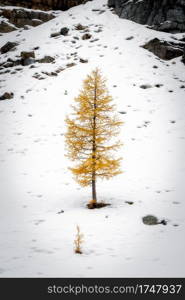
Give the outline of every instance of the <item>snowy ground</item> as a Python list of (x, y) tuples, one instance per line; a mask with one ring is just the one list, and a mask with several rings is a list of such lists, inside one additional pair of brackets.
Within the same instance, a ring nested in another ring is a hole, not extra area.
[[(96, 0), (60, 13), (57, 18), (33, 29), (16, 31), (0, 37), (0, 46), (4, 45), (8, 40), (21, 42), (16, 51), (1, 55), (0, 63), (8, 57), (14, 58), (23, 50), (28, 51), (37, 46), (36, 57), (41, 58), (45, 55), (55, 56), (55, 64), (35, 64), (36, 68), (26, 67), (14, 74), (8, 73), (0, 75), (0, 93), (11, 91), (14, 95), (14, 99), (0, 102), (0, 277), (152, 277), (185, 276), (185, 210), (184, 191), (185, 159), (184, 155), (185, 143), (185, 88), (180, 88), (185, 82), (185, 68), (179, 58), (167, 62), (161, 60), (140, 46), (153, 37), (171, 39), (171, 34), (152, 31), (143, 26), (127, 20), (120, 19), (105, 6), (106, 0)], [(124, 172), (110, 181), (98, 182), (98, 199), (112, 203), (110, 207), (97, 210), (89, 210), (84, 206), (91, 198), (91, 188), (81, 188), (73, 180), (68, 168), (70, 162), (65, 158), (64, 137), (65, 130), (64, 117), (70, 110), (70, 105), (78, 94), (82, 81), (90, 71), (99, 66), (108, 80), (107, 84), (117, 106), (117, 112), (124, 111), (120, 116), (125, 123), (120, 136), (125, 146), (120, 150), (123, 158), (122, 168)], [(77, 223), (84, 235), (83, 255), (74, 254), (73, 247)], [(167, 225), (146, 226), (142, 222), (142, 217), (150, 213), (168, 221)], [(74, 29), (77, 23), (88, 26), (92, 38), (88, 40), (81, 40), (83, 33)], [(32, 77), (35, 73), (50, 72), (62, 67), (66, 69), (54, 77), (41, 74), (46, 79), (40, 80)], [(70, 27), (68, 37), (50, 38), (50, 34), (65, 26)], [(143, 90), (139, 87), (143, 84), (151, 84), (151, 88)], [(73, 62), (77, 64), (68, 69), (65, 65)], [(88, 59), (88, 63), (80, 63), (79, 58)], [(92, 9), (106, 10), (101, 13)], [(133, 201), (133, 206), (124, 201)], [(160, 89), (154, 86), (162, 83)], [(131, 40), (125, 39), (133, 35)], [(74, 35), (80, 38), (74, 40)], [(65, 212), (58, 214), (61, 209)]]

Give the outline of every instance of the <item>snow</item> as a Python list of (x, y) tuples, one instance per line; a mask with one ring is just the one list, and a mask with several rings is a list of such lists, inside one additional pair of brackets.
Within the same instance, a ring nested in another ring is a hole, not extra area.
[[(23, 51), (28, 51), (40, 46), (35, 52), (37, 60), (48, 54), (56, 58), (54, 64), (35, 64), (36, 68), (24, 67), (15, 74), (7, 73), (0, 76), (0, 94), (13, 91), (15, 99), (0, 101), (0, 204), (0, 276), (7, 277), (185, 277), (185, 215), (184, 186), (185, 164), (184, 154), (185, 138), (185, 89), (180, 87), (185, 84), (184, 66), (178, 57), (168, 62), (159, 59), (151, 53), (141, 47), (145, 42), (155, 37), (167, 40), (173, 40), (171, 34), (153, 31), (131, 21), (120, 19), (107, 8), (105, 0), (95, 0), (61, 13), (54, 19), (37, 27), (26, 30), (20, 30), (2, 35), (0, 39), (0, 48), (8, 41), (19, 41), (16, 50), (1, 55), (0, 63), (9, 57), (14, 59)], [(66, 130), (64, 121), (66, 114), (70, 113), (70, 106), (77, 95), (87, 74), (99, 66), (107, 80), (107, 85), (119, 112), (123, 111), (127, 114), (118, 114), (124, 122), (120, 136), (124, 144), (119, 154), (123, 157), (122, 168), (124, 173), (109, 181), (98, 182), (98, 199), (112, 204), (111, 206), (97, 210), (87, 210), (86, 205), (91, 198), (91, 189), (78, 186), (73, 179), (68, 167), (72, 164), (65, 156), (64, 134)], [(74, 254), (74, 241), (76, 233), (76, 225), (80, 226), (81, 231), (84, 235), (83, 255)], [(146, 226), (142, 222), (142, 217), (151, 214), (168, 221), (167, 225)], [(75, 30), (77, 23), (88, 26), (92, 38), (88, 40), (80, 39), (84, 32)], [(50, 37), (51, 33), (58, 31), (65, 26), (70, 29), (68, 36)], [(61, 67), (65, 69), (56, 76), (52, 77), (40, 73), (43, 71), (52, 72)], [(37, 72), (46, 79), (39, 80), (32, 77)], [(140, 89), (141, 84), (149, 84), (152, 88)], [(65, 66), (73, 61), (77, 64), (69, 69)], [(80, 63), (79, 58), (88, 59), (88, 63)], [(79, 37), (76, 43), (72, 43), (73, 36)], [(101, 15), (97, 9), (106, 10)], [(133, 206), (124, 201), (133, 201)], [(155, 84), (163, 84), (159, 89)], [(183, 34), (173, 35), (180, 38)], [(77, 60), (73, 59), (75, 51)], [(126, 39), (133, 36), (131, 40)]]

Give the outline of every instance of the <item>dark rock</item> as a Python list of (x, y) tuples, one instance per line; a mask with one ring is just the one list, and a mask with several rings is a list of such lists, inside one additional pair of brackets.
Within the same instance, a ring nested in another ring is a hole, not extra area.
[(56, 213), (58, 214), (64, 213), (64, 210), (60, 210), (60, 211)]
[(185, 32), (185, 0), (175, 0), (177, 1), (171, 0), (141, 0), (143, 1), (134, 0), (130, 1), (126, 0), (108, 0), (109, 7), (114, 7), (117, 14), (122, 18), (131, 20), (141, 24), (147, 24), (156, 30), (170, 32), (174, 33), (181, 32)]
[(165, 225), (167, 225), (167, 221), (164, 219), (162, 220), (161, 220), (160, 224)]
[(34, 51), (22, 51), (20, 55), (21, 57), (21, 65), (26, 66), (33, 64), (35, 61), (35, 55)]
[(151, 40), (143, 46), (142, 46), (143, 48), (148, 50), (153, 53), (160, 58), (166, 60), (170, 60), (172, 59), (183, 55), (183, 51), (181, 47), (181, 45), (175, 44), (174, 46), (174, 42), (172, 45), (172, 43), (160, 40), (157, 38), (155, 38)]
[(68, 35), (69, 29), (70, 28), (64, 27), (62, 28), (60, 28), (62, 29), (58, 32), (51, 33), (50, 37), (56, 37), (61, 35), (66, 36)]
[(34, 72), (34, 75), (32, 77), (39, 80), (44, 80), (46, 78), (44, 77), (40, 74), (36, 72), (35, 74)]
[(89, 41), (92, 43), (99, 41), (99, 38), (96, 38)]
[(25, 66), (32, 65), (35, 61), (35, 59), (31, 58), (26, 58), (28, 59), (24, 59), (22, 62), (22, 65)]
[(13, 98), (14, 96), (14, 94), (12, 92), (8, 93), (10, 92), (5, 92), (4, 94), (0, 96), (0, 100), (8, 100)]
[(30, 10), (26, 10), (22, 8), (10, 8), (4, 7), (6, 8), (1, 8), (0, 12), (0, 16), (1, 16), (9, 21), (8, 22), (16, 26), (13, 27), (15, 31), (15, 29), (23, 27), (23, 28), (28, 25), (29, 26), (33, 26), (35, 27), (54, 18), (55, 17), (52, 13), (48, 13), (39, 11)]
[(184, 42), (185, 42), (185, 36), (183, 36), (183, 37), (178, 40)]
[(80, 31), (83, 30), (87, 29), (87, 26), (83, 26), (83, 25), (79, 23), (80, 24), (75, 25), (75, 29)]
[(83, 63), (88, 63), (88, 59), (86, 59), (80, 58), (80, 62)]
[(31, 64), (29, 68), (32, 69), (37, 67), (33, 64), (32, 65)]
[(45, 56), (41, 59), (37, 60), (37, 62), (42, 63), (53, 63), (55, 60), (56, 59), (50, 56)]
[(82, 36), (82, 40), (86, 40), (91, 38), (93, 36), (91, 35), (92, 34), (86, 33)]
[(3, 64), (3, 67), (6, 68), (10, 68), (14, 66), (13, 62), (7, 62)]
[(53, 34), (52, 32), (50, 36), (51, 38), (56, 37), (61, 35), (60, 32), (54, 32)]
[(11, 32), (17, 29), (16, 27), (12, 25), (5, 21), (1, 21), (0, 24), (0, 33), (6, 33)]
[(158, 218), (152, 215), (148, 215), (144, 217), (143, 216), (142, 220), (145, 225), (155, 225), (159, 224)]
[(163, 86), (163, 84), (155, 84), (155, 87), (159, 88)]
[(24, 60), (30, 58), (35, 58), (35, 54), (34, 51), (22, 51), (21, 54), (20, 53), (22, 59)]
[(51, 77), (56, 76), (58, 76), (57, 72), (45, 72), (47, 71), (41, 73)]
[(143, 84), (139, 86), (141, 87), (140, 88), (144, 89), (148, 89), (153, 87), (149, 84)]
[(18, 45), (18, 43), (14, 42), (9, 42), (9, 41), (3, 46), (2, 46), (0, 50), (2, 54), (6, 53), (13, 49), (14, 47)]
[(130, 205), (133, 205), (135, 203), (132, 201), (126, 201), (124, 202)]
[(127, 40), (131, 40), (135, 37), (132, 36), (130, 36), (125, 39)]
[(101, 14), (105, 12), (105, 10), (99, 9), (92, 9), (93, 12), (98, 12), (96, 13)]
[(61, 27), (60, 33), (61, 35), (66, 36), (68, 35), (69, 29), (70, 28), (64, 27), (62, 29)]
[(6, 68), (13, 67), (19, 65), (23, 64), (22, 63), (22, 60), (21, 59), (15, 60), (14, 60), (10, 58), (8, 58), (7, 61), (4, 62), (0, 65), (4, 67), (2, 68)]
[(120, 114), (127, 114), (127, 112), (125, 111), (119, 111)]
[(73, 61), (72, 63), (70, 63), (66, 64), (67, 69), (68, 68), (72, 67), (76, 65)]

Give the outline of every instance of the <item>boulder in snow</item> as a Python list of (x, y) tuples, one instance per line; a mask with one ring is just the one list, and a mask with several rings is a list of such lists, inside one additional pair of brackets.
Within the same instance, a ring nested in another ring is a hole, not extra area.
[(5, 45), (1, 47), (0, 52), (1, 50), (1, 54), (7, 53), (8, 52), (14, 48), (14, 47), (18, 45), (18, 43), (14, 42), (12, 42), (8, 41)]
[(35, 61), (35, 52), (33, 51), (23, 51), (21, 52), (22, 64), (23, 66), (27, 66), (34, 63)]
[(93, 36), (91, 35), (92, 34), (86, 33), (82, 36), (82, 40), (86, 40), (91, 38)]
[(147, 215), (143, 217), (142, 220), (145, 225), (159, 225), (157, 224), (167, 225), (167, 221), (164, 219), (163, 219), (159, 221), (158, 218), (153, 215)]
[(79, 23), (80, 24), (75, 25), (75, 29), (80, 31), (83, 30), (87, 29), (87, 26), (85, 26)]
[(157, 217), (156, 217), (152, 215), (146, 215), (148, 216), (144, 216), (142, 219), (143, 223), (146, 225), (156, 225), (160, 223)]
[(38, 60), (36, 60), (40, 63), (52, 63), (56, 60), (52, 57), (50, 56), (44, 56), (44, 57)]
[(34, 51), (22, 51), (21, 53), (21, 57), (22, 59), (35, 58), (35, 54)]
[(52, 37), (50, 38), (56, 37), (61, 35), (60, 32), (55, 32), (51, 33), (50, 37)]
[(0, 96), (0, 100), (8, 100), (13, 98), (14, 96), (15, 95), (11, 92), (5, 92), (4, 94)]
[(62, 34), (60, 35), (67, 36), (68, 32), (69, 32), (69, 28), (65, 27), (63, 27), (62, 29), (61, 27), (60, 34)]
[(170, 60), (172, 59), (183, 55), (183, 51), (181, 47), (177, 44), (175, 44), (175, 45), (169, 42), (164, 41), (157, 38), (155, 38), (151, 40), (141, 47), (148, 50), (153, 53), (160, 58), (166, 60)]

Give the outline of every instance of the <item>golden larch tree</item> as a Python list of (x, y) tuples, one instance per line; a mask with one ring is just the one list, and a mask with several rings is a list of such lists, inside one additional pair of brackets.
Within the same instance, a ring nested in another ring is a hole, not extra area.
[(67, 148), (68, 152), (67, 156), (73, 161), (77, 161), (77, 165), (71, 168), (70, 169), (75, 176), (76, 181), (82, 186), (92, 185), (92, 199), (88, 205), (89, 208), (93, 208), (98, 207), (96, 191), (96, 182), (98, 178), (102, 178), (109, 179), (116, 175), (121, 173), (120, 168), (120, 162), (121, 158), (113, 158), (113, 151), (117, 150), (121, 145), (120, 141), (116, 141), (111, 145), (110, 139), (119, 134), (119, 129), (122, 123), (115, 114), (115, 107), (112, 103), (112, 98), (109, 94), (106, 85), (106, 80), (103, 78), (99, 69), (95, 69), (83, 82), (83, 87), (78, 97), (75, 98), (76, 106), (72, 106), (73, 111), (72, 118), (67, 117), (66, 122), (67, 126), (66, 139)]

